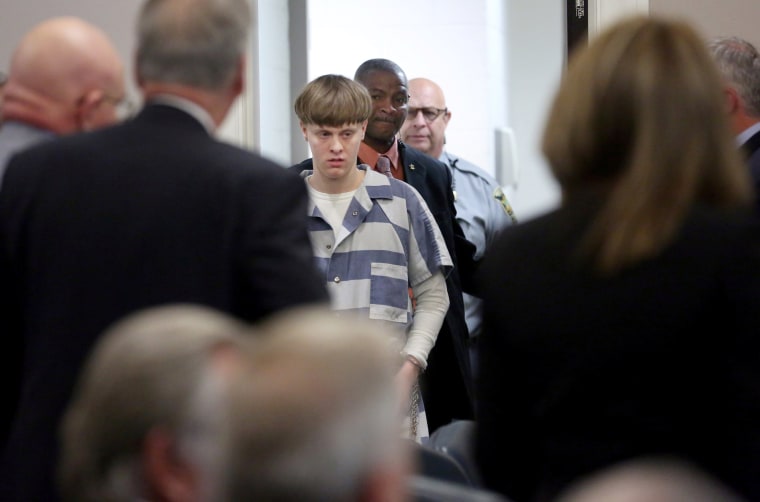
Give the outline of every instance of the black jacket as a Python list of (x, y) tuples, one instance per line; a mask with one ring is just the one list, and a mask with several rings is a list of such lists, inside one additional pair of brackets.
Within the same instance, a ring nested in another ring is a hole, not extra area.
[[(20, 350), (24, 349), (23, 370), (3, 385), (20, 384), (19, 406), (6, 406), (4, 420), (16, 413), (0, 473), (5, 491), (15, 483), (16, 496), (0, 493), (0, 500), (53, 500), (53, 478), (58, 420), (66, 404), (81, 365), (99, 334), (114, 321), (140, 308), (174, 302), (199, 303), (252, 321), (290, 305), (328, 301), (324, 283), (315, 267), (307, 230), (307, 191), (301, 178), (265, 159), (213, 139), (197, 120), (177, 108), (150, 104), (132, 121), (93, 133), (66, 137), (35, 147), (14, 157), (8, 166), (0, 194), (0, 331), (4, 339), (3, 368), (19, 367)], [(9, 393), (18, 393), (19, 386), (11, 386)]]

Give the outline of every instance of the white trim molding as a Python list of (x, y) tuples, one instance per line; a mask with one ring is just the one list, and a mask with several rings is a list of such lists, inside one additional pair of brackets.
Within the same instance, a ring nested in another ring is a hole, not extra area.
[(649, 0), (590, 0), (589, 21), (589, 39), (597, 34), (610, 24), (627, 15), (636, 13), (649, 14)]

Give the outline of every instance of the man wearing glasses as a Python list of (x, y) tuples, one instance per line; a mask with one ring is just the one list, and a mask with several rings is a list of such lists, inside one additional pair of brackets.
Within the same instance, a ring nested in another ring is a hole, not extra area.
[(95, 26), (75, 17), (60, 17), (47, 20), (35, 26), (23, 37), (14, 53), (4, 89), (0, 112), (3, 122), (0, 132), (0, 182), (8, 160), (13, 153), (44, 140), (71, 133), (95, 129), (112, 124), (120, 118), (126, 105), (123, 65), (117, 52), (105, 33)]
[[(481, 168), (451, 153), (444, 150), (446, 129), (452, 114), (447, 107), (442, 89), (434, 82), (425, 78), (416, 78), (409, 81), (410, 100), (406, 119), (401, 127), (400, 134), (402, 141), (441, 161), (448, 166), (451, 173), (452, 190), (454, 194), (457, 219), (467, 239), (476, 246), (475, 258), (479, 260), (504, 226), (516, 223), (516, 217), (497, 181)], [(464, 300), (467, 325), (470, 337), (471, 359), (475, 371), (475, 344), (481, 328), (482, 306), (480, 299), (465, 293)]]

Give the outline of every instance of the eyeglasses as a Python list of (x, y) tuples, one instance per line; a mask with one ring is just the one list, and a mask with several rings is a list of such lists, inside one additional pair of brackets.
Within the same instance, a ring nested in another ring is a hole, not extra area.
[(440, 116), (448, 111), (447, 108), (424, 107), (420, 108), (413, 107), (409, 107), (407, 116), (406, 120), (410, 121), (415, 119), (420, 111), (421, 111), (426, 122), (432, 122)]

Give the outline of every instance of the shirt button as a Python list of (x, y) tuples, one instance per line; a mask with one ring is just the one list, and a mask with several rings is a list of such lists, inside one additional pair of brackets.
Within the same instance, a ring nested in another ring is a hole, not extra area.
[(330, 249), (333, 247), (331, 246), (333, 245), (330, 244), (326, 245), (327, 250), (328, 249)]
[(358, 211), (353, 211), (353, 216), (358, 216)]
[(338, 276), (337, 276), (334, 278), (334, 282), (337, 283), (341, 282), (340, 281), (340, 277)]

